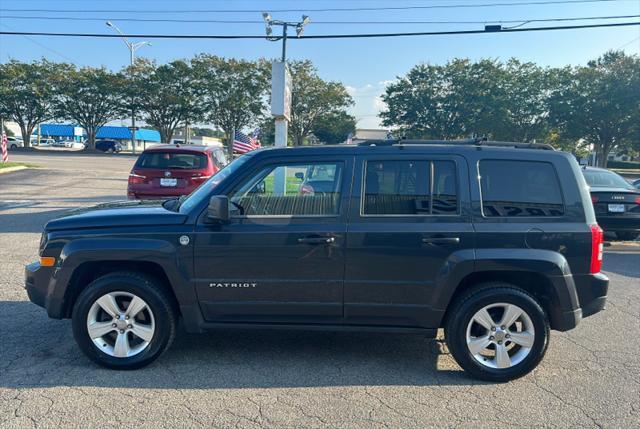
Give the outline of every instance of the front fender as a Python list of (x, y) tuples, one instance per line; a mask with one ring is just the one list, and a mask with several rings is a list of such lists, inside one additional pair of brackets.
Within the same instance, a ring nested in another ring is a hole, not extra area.
[(89, 262), (108, 262), (113, 261), (142, 262), (150, 262), (160, 266), (169, 280), (179, 304), (196, 302), (195, 291), (190, 281), (189, 265), (180, 264), (177, 247), (165, 240), (148, 239), (106, 238), (93, 237), (86, 239), (75, 239), (64, 245), (59, 258), (60, 262), (54, 272), (49, 285), (45, 304), (50, 316), (58, 318), (63, 316), (66, 295), (73, 273), (83, 264)]

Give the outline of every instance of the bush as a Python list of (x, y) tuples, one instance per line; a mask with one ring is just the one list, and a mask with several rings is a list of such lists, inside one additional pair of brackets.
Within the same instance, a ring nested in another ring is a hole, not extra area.
[(607, 166), (607, 168), (628, 169), (640, 169), (640, 162), (624, 161), (608, 161)]

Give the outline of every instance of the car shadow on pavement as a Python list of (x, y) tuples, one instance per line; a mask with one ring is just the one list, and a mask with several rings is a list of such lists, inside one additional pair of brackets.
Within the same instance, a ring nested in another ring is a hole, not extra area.
[[(47, 201), (48, 205), (44, 206), (41, 200), (20, 199), (0, 201), (0, 233), (23, 233), (25, 232), (38, 233), (42, 232), (44, 226), (49, 220), (69, 214), (70, 211), (82, 207), (88, 207), (104, 203), (118, 201), (126, 201), (126, 197), (113, 195), (115, 196), (104, 196), (99, 198), (83, 197), (77, 197), (53, 198)], [(8, 210), (20, 210), (20, 213), (4, 213)], [(22, 212), (22, 210), (31, 210), (35, 208), (41, 209), (37, 211)], [(61, 205), (51, 205), (51, 201), (59, 204)], [(72, 205), (64, 205), (64, 203), (71, 203)]]
[(203, 334), (187, 334), (181, 328), (173, 345), (161, 358), (148, 367), (134, 371), (117, 371), (104, 369), (89, 361), (78, 349), (72, 336), (70, 321), (49, 320), (43, 310), (26, 301), (0, 301), (0, 323), (4, 325), (0, 337), (0, 388), (30, 388), (60, 386), (91, 387), (186, 389), (267, 388), (360, 386), (406, 386), (483, 384), (466, 376), (449, 355), (441, 341), (428, 339), (418, 335), (363, 333), (245, 330), (213, 331)]
[[(37, 212), (17, 213), (4, 214), (0, 208), (0, 233), (41, 233), (45, 224), (50, 220), (64, 215), (76, 207), (68, 207), (60, 208), (59, 206), (56, 208), (49, 207), (45, 210)], [(26, 208), (33, 207), (35, 204), (29, 206), (23, 205), (18, 208)]]

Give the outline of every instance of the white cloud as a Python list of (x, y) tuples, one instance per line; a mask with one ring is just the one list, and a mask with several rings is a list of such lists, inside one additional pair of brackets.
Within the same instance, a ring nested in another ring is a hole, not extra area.
[(374, 98), (373, 103), (373, 107), (378, 113), (386, 107), (386, 105), (380, 96), (378, 96)]
[(387, 85), (393, 81), (386, 81), (372, 83), (368, 83), (358, 86), (346, 86), (347, 92), (353, 97), (355, 105), (350, 108), (350, 113), (356, 117), (357, 121), (357, 127), (370, 129), (383, 128), (380, 122), (379, 113), (385, 109), (386, 105), (382, 100), (381, 96), (384, 92)]

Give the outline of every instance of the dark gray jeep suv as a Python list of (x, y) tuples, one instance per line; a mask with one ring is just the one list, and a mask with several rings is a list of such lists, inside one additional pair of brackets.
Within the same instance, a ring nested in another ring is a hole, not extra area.
[(505, 381), (527, 374), (541, 361), (548, 346), (550, 329), (564, 331), (575, 328), (581, 319), (604, 309), (609, 279), (600, 272), (602, 261), (602, 230), (597, 226), (586, 182), (573, 156), (542, 146), (487, 142), (370, 141), (360, 145), (263, 149), (241, 156), (187, 197), (159, 202), (124, 202), (85, 209), (48, 222), (42, 236), (38, 262), (26, 266), (26, 287), (31, 301), (45, 308), (51, 318), (71, 318), (75, 337), (82, 351), (92, 360), (109, 368), (130, 369), (148, 365), (171, 345), (179, 318), (188, 332), (251, 327), (409, 332), (431, 337), (442, 327), (452, 355), (467, 372), (484, 380)]

